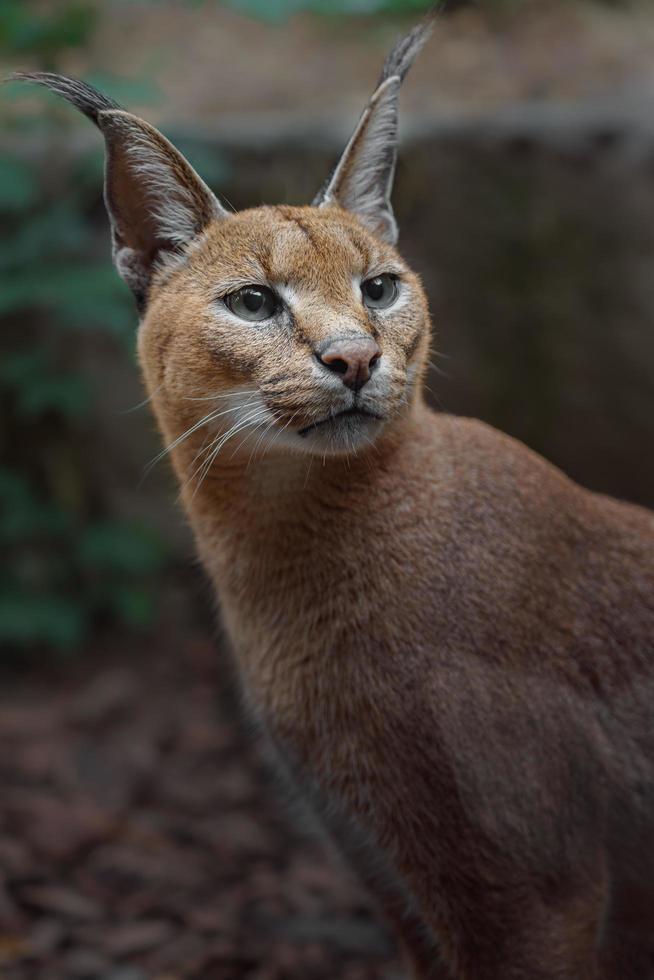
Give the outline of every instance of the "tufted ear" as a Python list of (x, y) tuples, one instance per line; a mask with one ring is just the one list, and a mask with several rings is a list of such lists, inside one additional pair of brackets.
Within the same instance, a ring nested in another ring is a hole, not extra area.
[(386, 59), (378, 85), (361, 117), (355, 130), (330, 178), (312, 204), (319, 207), (336, 204), (356, 214), (364, 224), (380, 237), (393, 245), (397, 241), (398, 231), (390, 200), (397, 155), (398, 123), (398, 97), (402, 82), (417, 55), (430, 35), (436, 15), (435, 11), (426, 16), (410, 33), (398, 41)]
[(95, 123), (104, 136), (106, 151), (105, 184), (105, 201), (111, 222), (114, 262), (119, 273), (134, 293), (139, 309), (145, 306), (152, 272), (171, 254), (178, 254), (213, 220), (225, 218), (227, 214), (217, 199), (185, 159), (160, 132), (141, 119), (125, 111), (116, 103), (85, 83), (62, 75), (36, 72), (12, 74), (9, 80), (31, 81), (45, 86), (67, 100)]

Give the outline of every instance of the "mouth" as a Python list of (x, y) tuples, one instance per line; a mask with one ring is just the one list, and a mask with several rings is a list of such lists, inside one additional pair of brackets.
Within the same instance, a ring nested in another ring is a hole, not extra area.
[(309, 433), (331, 424), (337, 424), (340, 420), (349, 419), (383, 421), (382, 416), (358, 407), (352, 407), (330, 415), (323, 419), (309, 425), (297, 431), (300, 436), (305, 436)]

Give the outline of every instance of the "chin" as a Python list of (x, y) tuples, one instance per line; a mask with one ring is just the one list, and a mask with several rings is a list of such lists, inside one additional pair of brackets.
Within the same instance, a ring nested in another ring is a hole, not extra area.
[(335, 415), (327, 419), (290, 434), (286, 434), (285, 444), (297, 451), (320, 456), (330, 455), (342, 456), (355, 454), (373, 446), (385, 427), (385, 419), (373, 414), (359, 410), (349, 410)]

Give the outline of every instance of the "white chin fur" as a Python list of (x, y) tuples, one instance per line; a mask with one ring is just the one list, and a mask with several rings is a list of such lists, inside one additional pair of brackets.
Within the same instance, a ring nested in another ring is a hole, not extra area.
[(280, 439), (278, 444), (298, 452), (319, 456), (355, 454), (374, 444), (384, 427), (384, 420), (361, 416), (335, 416), (333, 420), (321, 424), (304, 433), (285, 431)]

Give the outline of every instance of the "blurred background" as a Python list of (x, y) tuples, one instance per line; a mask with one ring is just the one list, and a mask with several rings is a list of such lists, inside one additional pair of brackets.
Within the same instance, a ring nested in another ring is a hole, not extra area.
[[(102, 193), (102, 140), (92, 125), (44, 91), (13, 83), (0, 91), (0, 679), (0, 976), (12, 980), (174, 980), (178, 978), (391, 978), (399, 975), (392, 947), (365, 899), (319, 838), (280, 803), (286, 794), (273, 785), (257, 742), (242, 723), (207, 584), (198, 570), (166, 460), (143, 475), (160, 446), (134, 362), (136, 318), (130, 295), (113, 270)], [(649, 0), (452, 0), (402, 93), (401, 155), (394, 199), (403, 252), (424, 278), (433, 309), (436, 338), (429, 397), (436, 408), (479, 417), (525, 441), (588, 487), (654, 506), (654, 8)], [(217, 192), (235, 207), (310, 200), (336, 159), (368, 96), (390, 43), (430, 5), (420, 0), (49, 0), (1, 0), (0, 21), (1, 72), (24, 67), (80, 75), (162, 129)]]

